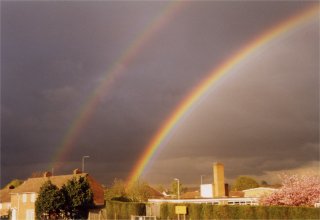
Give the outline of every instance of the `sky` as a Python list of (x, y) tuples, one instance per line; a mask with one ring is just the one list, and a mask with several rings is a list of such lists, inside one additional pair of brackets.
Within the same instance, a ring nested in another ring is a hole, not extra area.
[[(1, 1), (1, 186), (14, 178), (25, 179), (35, 172), (54, 169), (54, 175), (71, 173), (73, 169), (80, 168), (83, 155), (91, 156), (85, 160), (85, 170), (103, 184), (110, 185), (115, 178), (126, 179), (153, 136), (182, 100), (217, 66), (258, 35), (318, 1), (210, 1), (173, 3), (162, 1), (45, 1)], [(212, 182), (212, 164), (218, 161), (224, 163), (226, 179), (230, 182), (239, 175), (245, 175), (273, 182), (279, 172), (319, 172), (319, 16), (278, 37), (264, 46), (234, 68), (210, 89), (176, 127), (148, 165), (141, 178), (152, 184), (168, 184), (176, 177), (185, 185), (200, 184), (200, 175), (205, 175), (204, 182)], [(64, 151), (63, 142), (69, 131), (93, 93), (107, 79), (107, 88), (100, 91), (96, 104), (79, 130), (68, 151)], [(114, 66), (121, 70), (112, 72)]]

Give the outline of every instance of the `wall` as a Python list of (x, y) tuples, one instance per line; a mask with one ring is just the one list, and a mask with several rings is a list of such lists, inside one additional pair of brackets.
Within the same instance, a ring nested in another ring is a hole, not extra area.
[(203, 184), (201, 185), (200, 186), (200, 194), (201, 198), (213, 198), (213, 185), (211, 184)]
[[(17, 220), (24, 219), (28, 220), (35, 219), (35, 202), (37, 195), (34, 193), (24, 193), (22, 194), (12, 194), (11, 197), (11, 209), (13, 209), (17, 210)], [(30, 213), (28, 214), (27, 215), (27, 210)], [(32, 199), (33, 196), (33, 201)], [(25, 201), (24, 199), (25, 197)]]
[(253, 188), (255, 189), (243, 190), (244, 194), (244, 197), (261, 197), (261, 196), (270, 194), (277, 190), (278, 189), (268, 188)]

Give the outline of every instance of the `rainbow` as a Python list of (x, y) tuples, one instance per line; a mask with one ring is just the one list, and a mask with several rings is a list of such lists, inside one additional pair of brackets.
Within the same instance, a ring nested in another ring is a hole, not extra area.
[(181, 2), (175, 1), (167, 4), (160, 12), (133, 41), (106, 73), (103, 78), (93, 92), (88, 97), (80, 109), (80, 110), (72, 122), (61, 142), (57, 147), (57, 150), (49, 167), (57, 170), (61, 167), (69, 154), (75, 146), (76, 142), (82, 131), (90, 119), (99, 103), (100, 99), (109, 91), (117, 78), (125, 72), (125, 67), (129, 65), (147, 43), (155, 34), (157, 32), (169, 22), (172, 18), (182, 7)]
[(302, 12), (289, 18), (264, 32), (234, 53), (217, 67), (212, 70), (208, 73), (208, 77), (195, 87), (174, 110), (170, 116), (165, 121), (160, 128), (152, 138), (141, 155), (130, 174), (127, 180), (128, 185), (132, 184), (139, 179), (159, 148), (164, 145), (164, 143), (170, 134), (181, 120), (198, 100), (207, 93), (214, 84), (236, 66), (247, 58), (263, 46), (277, 37), (308, 21), (312, 18), (319, 14), (319, 4), (315, 4), (302, 11)]

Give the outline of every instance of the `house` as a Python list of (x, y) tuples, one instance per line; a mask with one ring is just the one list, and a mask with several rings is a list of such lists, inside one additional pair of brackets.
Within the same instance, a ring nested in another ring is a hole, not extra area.
[(242, 191), (230, 191), (229, 193), (229, 197), (237, 198), (244, 197), (244, 192)]
[(104, 205), (104, 194), (102, 186), (87, 173), (82, 173), (77, 169), (70, 175), (66, 175), (54, 176), (49, 172), (44, 173), (43, 177), (31, 178), (27, 179), (23, 184), (16, 188), (11, 191), (11, 219), (13, 220), (22, 219), (31, 220), (35, 219), (35, 202), (41, 187), (45, 182), (49, 180), (55, 185), (60, 188), (70, 180), (74, 177), (78, 178), (81, 177), (86, 177), (88, 180), (91, 189), (93, 193), (93, 199), (95, 207), (99, 207)]
[(265, 195), (268, 195), (278, 190), (278, 189), (267, 187), (256, 187), (258, 188), (253, 188), (241, 191), (244, 193), (244, 197), (254, 197), (258, 198)]
[(11, 205), (10, 198), (10, 194), (12, 190), (15, 187), (7, 187), (5, 188), (0, 190), (0, 218), (4, 218), (9, 216), (9, 212)]
[(147, 186), (147, 193), (149, 197), (149, 198), (156, 199), (164, 198), (165, 197), (164, 194), (163, 194), (157, 190), (152, 187), (151, 187), (147, 185), (146, 188)]
[(179, 197), (182, 199), (194, 199), (201, 198), (200, 196), (200, 192), (199, 190), (195, 190), (193, 191), (189, 191), (184, 193)]

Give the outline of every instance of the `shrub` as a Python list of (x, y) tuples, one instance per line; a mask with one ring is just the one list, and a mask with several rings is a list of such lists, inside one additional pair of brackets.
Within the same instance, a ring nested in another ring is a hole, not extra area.
[[(120, 209), (119, 215), (119, 219), (124, 219), (128, 218), (129, 214), (130, 213), (132, 213), (134, 216), (133, 212), (130, 212), (129, 213), (128, 206), (130, 204), (126, 203), (122, 203), (118, 204), (119, 206), (119, 211)], [(131, 209), (130, 211), (132, 211)]]
[(168, 217), (171, 219), (175, 219), (176, 217), (175, 210), (175, 206), (178, 204), (174, 204), (170, 203), (168, 205)]
[(212, 205), (212, 219), (219, 219), (219, 212), (220, 206), (216, 205)]
[(160, 219), (167, 219), (168, 215), (168, 203), (163, 203), (165, 204), (161, 204), (160, 209)]
[(227, 205), (218, 205), (218, 207), (219, 207), (217, 211), (218, 211), (218, 218), (223, 219), (228, 219), (229, 217), (230, 211), (229, 213), (229, 208), (232, 209)]
[(256, 218), (255, 211), (255, 207), (253, 206), (238, 206), (239, 210), (239, 217), (241, 217), (243, 219), (254, 219)]
[[(203, 204), (187, 204), (188, 210), (187, 219), (320, 219), (320, 208), (298, 207), (272, 206), (238, 206)], [(175, 208), (178, 204), (165, 203), (160, 206), (160, 219), (176, 219)]]
[(202, 219), (201, 216), (202, 209), (202, 205), (200, 204), (189, 204), (188, 207), (188, 212), (190, 220), (193, 220)]
[(228, 214), (230, 217), (230, 218), (237, 219), (240, 217), (241, 210), (239, 209), (242, 207), (238, 206), (229, 206), (227, 210)]
[(300, 207), (293, 207), (295, 208), (289, 207), (288, 210), (288, 218), (291, 219), (320, 219), (320, 209), (318, 208)]
[(203, 204), (202, 207), (202, 219), (207, 219), (205, 220), (212, 219), (213, 219), (213, 205), (211, 204)]
[(256, 218), (264, 219), (268, 219), (269, 218), (268, 215), (268, 207), (262, 206), (256, 206), (255, 208)]
[(128, 202), (111, 201), (107, 201), (106, 204), (105, 210), (106, 210), (108, 220), (109, 219), (130, 219), (130, 216), (133, 215), (146, 215), (146, 210), (145, 205), (144, 203)]
[(269, 218), (272, 219), (287, 219), (287, 207), (281, 206), (271, 206), (269, 207), (268, 208)]

